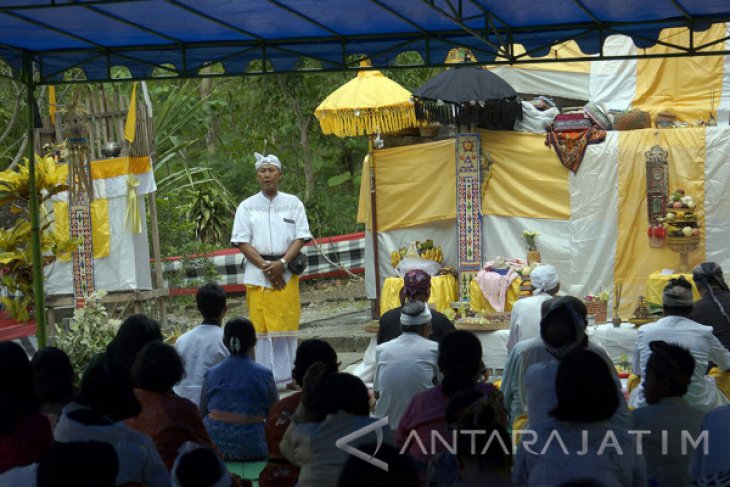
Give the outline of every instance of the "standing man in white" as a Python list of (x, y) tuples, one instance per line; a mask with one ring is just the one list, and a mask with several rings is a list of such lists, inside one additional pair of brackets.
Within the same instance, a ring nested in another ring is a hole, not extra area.
[(231, 239), (232, 244), (240, 249), (247, 261), (245, 268), (243, 282), (246, 286), (246, 293), (250, 319), (254, 325), (258, 339), (255, 348), (256, 361), (272, 371), (277, 384), (289, 383), (297, 345), (297, 337), (300, 317), (299, 278), (289, 270), (289, 265), (312, 237), (303, 203), (296, 196), (278, 191), (278, 185), (283, 173), (281, 163), (275, 155), (264, 156), (255, 152), (256, 161), (255, 168), (261, 191), (243, 201), (237, 208)]
[(513, 306), (511, 314), (509, 336), (507, 343), (507, 349), (510, 353), (517, 342), (540, 336), (541, 306), (543, 302), (555, 296), (560, 288), (557, 272), (554, 266), (547, 264), (538, 266), (531, 272), (530, 276), (533, 292), (532, 296), (518, 300)]

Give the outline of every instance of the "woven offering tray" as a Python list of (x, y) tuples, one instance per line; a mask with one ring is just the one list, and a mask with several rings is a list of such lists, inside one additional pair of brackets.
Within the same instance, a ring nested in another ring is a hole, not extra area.
[(634, 324), (636, 329), (643, 325), (656, 321), (656, 319), (654, 318), (637, 318), (633, 317), (628, 320), (628, 322)]
[(489, 331), (508, 330), (510, 325), (509, 321), (489, 321), (483, 318), (461, 318), (456, 320), (454, 324), (456, 329), (470, 331)]

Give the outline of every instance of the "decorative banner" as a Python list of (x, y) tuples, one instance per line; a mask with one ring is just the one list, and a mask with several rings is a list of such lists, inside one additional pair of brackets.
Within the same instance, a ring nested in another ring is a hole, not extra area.
[(649, 151), (645, 152), (646, 162), (647, 199), (648, 221), (650, 225), (656, 224), (658, 218), (664, 217), (668, 201), (669, 182), (668, 151), (655, 144)]
[(91, 231), (91, 223), (89, 201), (69, 205), (69, 209), (70, 233), (72, 238), (82, 240), (82, 244), (78, 246), (72, 255), (73, 267), (74, 293), (76, 308), (80, 308), (84, 306), (85, 298), (94, 291), (93, 268), (94, 270), (93, 253)]
[(85, 298), (95, 290), (94, 279), (94, 259), (92, 241), (91, 202), (94, 198), (90, 162), (90, 152), (85, 127), (85, 121), (77, 112), (70, 119), (67, 127), (68, 165), (69, 211), (70, 235), (72, 239), (81, 239), (82, 243), (73, 251), (72, 256), (74, 294), (76, 309), (84, 306)]
[(456, 139), (457, 215), (458, 248), (459, 292), (461, 301), (469, 300), (469, 291), (471, 283), (482, 266), (481, 249), (481, 195), (480, 172), (480, 139), (478, 134), (457, 134)]

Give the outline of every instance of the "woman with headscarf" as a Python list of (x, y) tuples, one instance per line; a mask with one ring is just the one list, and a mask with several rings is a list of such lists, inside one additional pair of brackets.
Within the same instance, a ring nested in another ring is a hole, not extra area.
[(726, 349), (730, 350), (730, 290), (723, 277), (723, 270), (716, 262), (705, 262), (695, 267), (693, 271), (693, 280), (701, 294), (702, 298), (694, 303), (693, 309), (688, 318), (701, 324), (712, 327), (714, 334)]
[[(402, 306), (408, 303), (419, 301), (427, 304), (431, 295), (431, 276), (422, 270), (417, 269), (406, 272), (403, 281), (404, 285), (400, 292), (401, 308), (395, 308), (383, 314), (380, 319), (377, 340), (378, 345), (399, 337), (403, 332), (400, 320)], [(453, 323), (442, 313), (431, 309), (431, 321), (432, 329), (428, 339), (438, 342), (447, 334), (455, 329)]]
[[(692, 355), (696, 363), (689, 388), (685, 398), (689, 404), (702, 410), (707, 411), (728, 403), (728, 399), (718, 389), (714, 381), (706, 377), (709, 362), (714, 362), (723, 371), (730, 370), (730, 353), (714, 335), (711, 327), (702, 325), (687, 318), (693, 309), (693, 301), (691, 284), (681, 276), (679, 279), (672, 279), (663, 291), (663, 301), (664, 317), (656, 322), (644, 325), (639, 329), (633, 369), (635, 373), (645, 376), (647, 363), (652, 353), (650, 342), (659, 340), (681, 345), (687, 348)], [(645, 406), (646, 402), (643, 383), (631, 392), (629, 404), (633, 408)]]

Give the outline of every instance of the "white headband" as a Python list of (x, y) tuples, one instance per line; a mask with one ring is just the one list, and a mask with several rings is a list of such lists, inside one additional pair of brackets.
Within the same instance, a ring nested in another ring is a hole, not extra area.
[(418, 315), (414, 316), (409, 315), (401, 312), (400, 318), (400, 322), (402, 326), (417, 326), (425, 324), (431, 322), (432, 316), (430, 310), (428, 306), (424, 306), (424, 310)]
[(531, 272), (530, 277), (532, 287), (538, 292), (543, 292), (552, 290), (559, 284), (557, 272), (554, 266), (547, 264), (545, 265), (541, 265), (537, 267)]
[(255, 151), (254, 155), (256, 159), (255, 168), (258, 171), (262, 166), (267, 165), (271, 165), (275, 167), (281, 171), (281, 165), (280, 161), (277, 156), (272, 154), (265, 156)]

